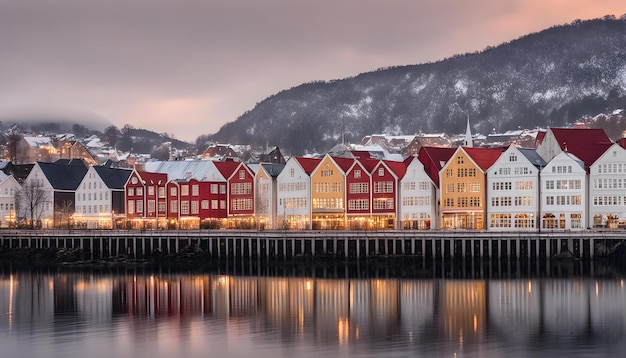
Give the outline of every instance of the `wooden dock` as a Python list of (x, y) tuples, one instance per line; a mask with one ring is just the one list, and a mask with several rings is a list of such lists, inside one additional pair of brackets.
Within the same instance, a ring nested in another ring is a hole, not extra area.
[(232, 230), (180, 230), (174, 231), (100, 230), (4, 230), (0, 232), (0, 248), (80, 248), (90, 259), (101, 259), (124, 255), (130, 258), (141, 259), (149, 258), (157, 252), (165, 254), (178, 253), (190, 247), (195, 247), (218, 257), (265, 258), (290, 258), (303, 255), (360, 258), (379, 256), (417, 256), (437, 259), (443, 258), (481, 257), (486, 258), (545, 258), (560, 255), (578, 258), (589, 258), (606, 253), (607, 248), (615, 247), (626, 240), (626, 230), (590, 231), (495, 232), (487, 231), (411, 231), (405, 230), (387, 231), (268, 231)]

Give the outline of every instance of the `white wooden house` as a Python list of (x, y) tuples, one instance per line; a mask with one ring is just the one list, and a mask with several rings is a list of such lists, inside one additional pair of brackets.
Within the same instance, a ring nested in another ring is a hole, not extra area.
[(74, 221), (82, 227), (90, 229), (112, 228), (114, 217), (125, 214), (124, 195), (124, 186), (133, 170), (128, 169), (121, 169), (98, 166), (92, 166), (87, 171), (83, 179), (76, 190), (76, 208), (74, 216)]
[(547, 229), (570, 230), (584, 230), (587, 219), (586, 201), (587, 175), (584, 162), (574, 155), (567, 152), (561, 152), (548, 162), (546, 166), (540, 173), (541, 183), (541, 200), (540, 204), (541, 230)]
[(310, 175), (317, 166), (321, 159), (310, 158), (292, 157), (287, 162), (281, 173), (277, 177), (277, 214), (278, 220), (277, 227), (283, 229), (311, 229), (311, 179)]
[(399, 211), (398, 219), (401, 221), (399, 227), (406, 229), (434, 229), (439, 227), (437, 208), (437, 192), (435, 184), (431, 179), (424, 169), (424, 165), (414, 156), (408, 157), (404, 162), (406, 166), (406, 172), (404, 176), (400, 181), (400, 188)]
[(616, 228), (619, 226), (623, 226), (626, 221), (626, 150), (617, 144), (610, 146), (599, 159), (590, 166), (589, 177), (589, 220), (588, 227), (597, 228)]
[(11, 175), (7, 175), (0, 171), (0, 227), (7, 227), (11, 226), (15, 223), (16, 219), (15, 204), (17, 195), (21, 187), (15, 178)]
[(539, 172), (547, 164), (534, 150), (511, 146), (501, 154), (499, 158), (487, 171), (487, 218), (488, 222), (487, 229), (495, 231), (505, 231), (536, 230), (538, 223), (537, 218), (539, 214)]

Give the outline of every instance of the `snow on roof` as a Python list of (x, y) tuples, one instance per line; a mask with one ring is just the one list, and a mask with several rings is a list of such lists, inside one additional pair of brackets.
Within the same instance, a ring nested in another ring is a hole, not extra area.
[(23, 138), (27, 143), (29, 146), (33, 147), (52, 146), (52, 142), (51, 138), (42, 136), (40, 137), (24, 136)]
[(150, 172), (167, 173), (170, 180), (181, 179), (189, 179), (193, 178), (200, 181), (221, 180), (227, 179), (219, 175), (213, 162), (206, 160), (195, 160), (191, 161), (155, 161), (145, 163), (145, 170)]

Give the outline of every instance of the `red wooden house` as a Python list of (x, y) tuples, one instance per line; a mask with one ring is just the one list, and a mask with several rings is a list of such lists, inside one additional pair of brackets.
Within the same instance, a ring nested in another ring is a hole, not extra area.
[(398, 202), (399, 198), (399, 183), (406, 171), (405, 163), (399, 162), (381, 160), (374, 168), (371, 174), (372, 182), (372, 214), (375, 228), (380, 229), (395, 229), (396, 227)]
[(254, 195), (254, 179), (255, 175), (244, 163), (238, 162), (214, 162), (216, 167), (223, 177), (227, 179), (227, 215), (229, 228), (251, 228), (255, 227)]
[(373, 168), (368, 168), (365, 163), (377, 163), (377, 160), (356, 160), (346, 173), (346, 200), (347, 206), (346, 210), (348, 223), (347, 228), (352, 230), (371, 229), (373, 224), (371, 220), (371, 177), (370, 173)]
[(200, 181), (194, 178), (189, 179), (179, 179), (170, 181), (167, 186), (168, 206), (168, 227), (172, 228), (189, 229), (203, 227), (218, 227), (221, 225), (213, 223), (214, 220), (220, 221), (227, 218), (227, 213), (226, 202), (227, 198), (225, 181)]
[(125, 197), (126, 209), (126, 217), (130, 226), (134, 228), (158, 228), (159, 216), (164, 217), (166, 214), (164, 202), (165, 197), (164, 193), (167, 181), (167, 174), (146, 172), (134, 170), (127, 180), (125, 187), (126, 199)]

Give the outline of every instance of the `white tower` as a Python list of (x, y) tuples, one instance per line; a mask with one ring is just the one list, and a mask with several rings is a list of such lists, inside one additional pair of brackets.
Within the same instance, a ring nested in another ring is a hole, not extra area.
[(467, 125), (464, 143), (465, 148), (466, 147), (473, 147), (473, 142), (471, 130), (470, 126), (469, 115), (467, 117)]

